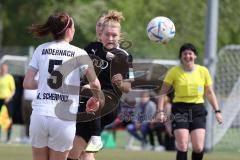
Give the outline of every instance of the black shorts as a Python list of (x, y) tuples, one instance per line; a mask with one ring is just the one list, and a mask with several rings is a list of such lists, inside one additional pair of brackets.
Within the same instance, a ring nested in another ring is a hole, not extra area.
[(92, 135), (96, 136), (100, 136), (100, 135), (103, 130), (105, 126), (113, 122), (116, 118), (118, 114), (118, 109), (117, 107), (114, 111), (100, 118), (92, 120), (93, 121), (83, 122), (78, 122), (76, 125), (76, 135), (81, 137), (87, 142), (89, 141)]
[(173, 103), (172, 110), (172, 118), (171, 116), (172, 123), (172, 127), (173, 131), (176, 129), (188, 129), (189, 131), (190, 132), (195, 129), (202, 128), (206, 129), (206, 120), (207, 112), (204, 105), (201, 103), (202, 104), (186, 103)]
[[(99, 136), (100, 136), (101, 131), (103, 130), (105, 126), (113, 122), (117, 116), (120, 109), (118, 101), (116, 101), (112, 100), (108, 98), (106, 97), (112, 95), (110, 94), (106, 94), (106, 91), (105, 94), (105, 101), (106, 101), (105, 105), (102, 110), (102, 115), (101, 117), (101, 113), (96, 112), (96, 116), (99, 118), (95, 118), (93, 114), (92, 116), (88, 117), (93, 119), (85, 122), (81, 121), (84, 118), (85, 114), (79, 116), (79, 122), (77, 117), (76, 130), (76, 135), (81, 137), (87, 142), (88, 142), (92, 135)], [(78, 112), (80, 113), (85, 113), (86, 103), (88, 99), (89, 98), (83, 97), (82, 97), (80, 101), (81, 103)], [(106, 102), (109, 100), (108, 99), (112, 101), (110, 102)], [(113, 96), (112, 96), (112, 98), (117, 98)]]
[(91, 121), (85, 122), (78, 122), (76, 125), (76, 131), (75, 135), (82, 137), (87, 143), (90, 139), (92, 135), (96, 135), (96, 136), (100, 134), (101, 124), (101, 119), (99, 118), (100, 119), (95, 119)]
[(13, 109), (11, 105), (11, 102), (7, 103), (5, 103), (5, 99), (0, 99), (0, 112), (2, 107), (4, 104), (7, 108), (9, 117), (12, 118)]

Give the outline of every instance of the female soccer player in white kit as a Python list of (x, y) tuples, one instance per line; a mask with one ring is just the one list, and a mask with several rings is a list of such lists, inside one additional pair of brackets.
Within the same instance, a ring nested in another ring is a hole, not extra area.
[[(32, 34), (37, 37), (42, 37), (51, 33), (54, 40), (43, 44), (37, 47), (30, 62), (29, 67), (24, 80), (23, 85), (25, 89), (37, 89), (37, 97), (33, 100), (32, 107), (33, 108), (30, 125), (30, 137), (32, 148), (33, 160), (63, 160), (67, 159), (68, 152), (72, 147), (73, 141), (75, 134), (75, 126), (76, 124), (73, 117), (77, 111), (79, 96), (78, 94), (81, 74), (85, 74), (89, 80), (93, 95), (89, 100), (87, 106), (86, 111), (96, 111), (102, 101), (101, 90), (100, 84), (96, 76), (90, 59), (85, 51), (68, 43), (72, 41), (75, 31), (73, 19), (66, 13), (58, 13), (49, 17), (46, 23), (42, 25), (32, 25), (29, 29)], [(39, 79), (37, 82), (34, 78), (39, 71)], [(74, 115), (71, 117), (68, 115)]]

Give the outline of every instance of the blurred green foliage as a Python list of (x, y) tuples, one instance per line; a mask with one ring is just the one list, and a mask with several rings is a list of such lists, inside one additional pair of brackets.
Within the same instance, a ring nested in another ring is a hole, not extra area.
[[(88, 43), (95, 40), (95, 25), (97, 20), (102, 13), (110, 9), (116, 9), (123, 12), (125, 20), (122, 24), (122, 30), (125, 40), (132, 42), (132, 47), (128, 49), (135, 57), (150, 58), (177, 59), (178, 53), (178, 48), (185, 42), (190, 42), (196, 45), (199, 51), (199, 60), (203, 58), (207, 17), (207, 0), (186, 0), (182, 1), (178, 0), (120, 0), (122, 1), (114, 0), (35, 0), (1, 0), (0, 5), (0, 17), (3, 24), (2, 46), (27, 46), (32, 45), (36, 46), (48, 39), (35, 40), (29, 35), (26, 28), (33, 23), (43, 23), (49, 15), (56, 11), (65, 11), (71, 14), (75, 21), (76, 31), (75, 39), (72, 43), (80, 47), (84, 47)], [(240, 31), (239, 23), (240, 11), (240, 0), (219, 0), (219, 5), (218, 46), (220, 48), (228, 44), (240, 44), (240, 36), (237, 35)], [(149, 21), (156, 16), (165, 16), (170, 18), (175, 23), (176, 29), (176, 33), (175, 38), (166, 45), (162, 45), (157, 43), (151, 42), (146, 35), (146, 27)]]

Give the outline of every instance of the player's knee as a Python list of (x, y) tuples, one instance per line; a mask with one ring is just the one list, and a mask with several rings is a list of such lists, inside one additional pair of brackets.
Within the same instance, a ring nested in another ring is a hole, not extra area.
[(203, 146), (199, 146), (201, 145), (193, 147), (193, 151), (196, 153), (201, 153), (203, 150)]
[(188, 149), (188, 143), (181, 142), (183, 143), (178, 143), (177, 146), (178, 150), (182, 152), (186, 152)]

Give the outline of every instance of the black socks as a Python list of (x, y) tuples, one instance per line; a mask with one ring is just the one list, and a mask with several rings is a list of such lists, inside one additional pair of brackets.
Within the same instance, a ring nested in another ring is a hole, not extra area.
[(187, 160), (187, 150), (186, 152), (178, 151), (177, 150), (176, 160)]
[(203, 158), (204, 152), (203, 151), (199, 153), (192, 152), (192, 160), (202, 160)]

